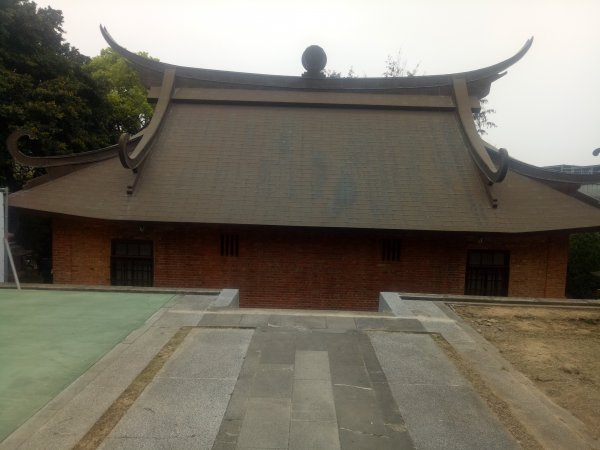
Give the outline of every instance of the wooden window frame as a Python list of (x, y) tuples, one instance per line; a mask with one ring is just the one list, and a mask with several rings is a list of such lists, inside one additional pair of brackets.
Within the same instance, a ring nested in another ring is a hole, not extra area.
[[(152, 287), (154, 284), (154, 248), (153, 241), (149, 240), (137, 240), (115, 239), (111, 243), (111, 265), (110, 269), (111, 277), (111, 285), (118, 286), (137, 286)], [(143, 252), (141, 247), (149, 245), (149, 253)], [(125, 247), (124, 253), (119, 247), (124, 245)]]
[(508, 296), (509, 279), (510, 269), (510, 252), (503, 250), (468, 250), (467, 257), (465, 279), (465, 295), (492, 296)]

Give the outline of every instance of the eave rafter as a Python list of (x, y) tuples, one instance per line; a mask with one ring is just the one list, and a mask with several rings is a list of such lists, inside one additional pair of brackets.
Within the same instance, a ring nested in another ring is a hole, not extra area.
[(120, 161), (124, 168), (133, 170), (134, 175), (134, 179), (127, 187), (127, 194), (132, 196), (139, 181), (145, 160), (151, 152), (152, 148), (170, 105), (173, 92), (176, 72), (174, 68), (165, 70), (158, 100), (153, 116), (141, 139), (133, 149), (131, 149), (130, 142), (130, 136), (126, 133), (122, 134), (118, 144)]
[(476, 129), (472, 114), (467, 84), (465, 78), (455, 78), (453, 82), (454, 96), (457, 109), (457, 113), (465, 136), (468, 144), (469, 152), (481, 176), (492, 207), (496, 208), (498, 205), (497, 199), (493, 194), (491, 187), (494, 183), (499, 183), (503, 181), (507, 173), (509, 166), (509, 157), (506, 149), (499, 149), (497, 164), (493, 162), (487, 152), (485, 145)]

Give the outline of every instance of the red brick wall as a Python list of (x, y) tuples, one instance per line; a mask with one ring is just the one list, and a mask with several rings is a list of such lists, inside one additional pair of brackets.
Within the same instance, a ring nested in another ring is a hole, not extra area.
[[(242, 306), (348, 309), (377, 309), (379, 291), (394, 291), (463, 294), (467, 249), (510, 250), (509, 296), (564, 297), (568, 240), (566, 235), (547, 235), (512, 237), (479, 237), (412, 234), (401, 236), (378, 231), (301, 229), (276, 227), (220, 227), (216, 226), (122, 223), (77, 219), (61, 217), (53, 221), (53, 261), (55, 283), (90, 284), (110, 285), (110, 255), (112, 239), (145, 239), (154, 241), (154, 285), (162, 287), (178, 287), (239, 288)], [(384, 263), (381, 258), (381, 240), (386, 237), (401, 237), (401, 261)], [(239, 257), (220, 256), (220, 235), (225, 230), (239, 235)]]
[(563, 298), (565, 294), (566, 277), (568, 253), (568, 234), (548, 234), (546, 235), (531, 235), (507, 237), (486, 237), (482, 239), (478, 238), (468, 243), (466, 248), (473, 249), (510, 250), (509, 297), (530, 297)]

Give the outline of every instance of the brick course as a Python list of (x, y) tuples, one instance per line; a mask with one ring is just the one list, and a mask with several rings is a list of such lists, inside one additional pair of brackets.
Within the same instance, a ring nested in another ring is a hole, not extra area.
[[(116, 222), (59, 217), (53, 219), (53, 269), (55, 283), (110, 285), (110, 254), (112, 239), (141, 239), (154, 241), (154, 285), (160, 287), (239, 288), (241, 305), (248, 307), (268, 307), (373, 310), (377, 308), (379, 291), (388, 291), (464, 294), (467, 250), (472, 249), (510, 250), (509, 296), (540, 297), (564, 297), (568, 244), (567, 234), (508, 236), (441, 235), (433, 233), (398, 233), (370, 230), (288, 228), (280, 227), (199, 225)], [(381, 244), (383, 238), (401, 238), (401, 259), (396, 262), (383, 262)], [(239, 256), (220, 256), (220, 237), (223, 231), (239, 235)]]

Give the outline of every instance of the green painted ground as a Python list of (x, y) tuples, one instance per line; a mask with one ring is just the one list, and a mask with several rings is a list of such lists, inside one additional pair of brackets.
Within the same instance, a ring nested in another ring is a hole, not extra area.
[(9, 434), (84, 372), (132, 331), (140, 327), (148, 318), (171, 298), (171, 294), (149, 294), (28, 290), (19, 291), (0, 288), (0, 442)]

